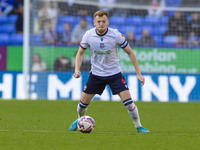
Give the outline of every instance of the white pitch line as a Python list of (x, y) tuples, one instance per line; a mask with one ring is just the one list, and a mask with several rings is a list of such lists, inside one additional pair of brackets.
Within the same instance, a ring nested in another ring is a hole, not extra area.
[(68, 131), (63, 131), (49, 130), (0, 130), (0, 132), (37, 132), (50, 133), (64, 133)]
[[(3, 130), (4, 129), (0, 130), (0, 132), (25, 132), (40, 133), (66, 133), (69, 131), (65, 130), (67, 131), (50, 130), (9, 130), (7, 129)], [(147, 135), (151, 135), (166, 136), (200, 136), (200, 133), (186, 134), (188, 133), (177, 133), (173, 134), (159, 133), (149, 132), (151, 133), (145, 134)], [(94, 131), (91, 133), (98, 134), (116, 134), (131, 135), (141, 135), (143, 134), (139, 134), (136, 132), (119, 132), (109, 131), (111, 132), (105, 131)], [(69, 132), (72, 133), (79, 133), (77, 132)]]

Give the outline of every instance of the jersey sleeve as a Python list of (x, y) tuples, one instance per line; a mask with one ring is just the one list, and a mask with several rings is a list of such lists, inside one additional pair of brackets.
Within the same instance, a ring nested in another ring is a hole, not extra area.
[(128, 45), (128, 43), (125, 38), (125, 36), (118, 31), (117, 30), (116, 35), (117, 44), (123, 49)]
[(82, 40), (80, 44), (80, 47), (84, 49), (84, 50), (88, 48), (89, 47), (88, 40), (88, 32), (86, 32), (83, 36)]

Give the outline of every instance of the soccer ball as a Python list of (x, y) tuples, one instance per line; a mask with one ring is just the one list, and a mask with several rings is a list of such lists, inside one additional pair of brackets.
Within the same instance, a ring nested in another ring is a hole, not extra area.
[(81, 131), (83, 133), (90, 133), (95, 127), (95, 122), (93, 118), (89, 116), (81, 116), (83, 117), (79, 118), (77, 125), (79, 131)]

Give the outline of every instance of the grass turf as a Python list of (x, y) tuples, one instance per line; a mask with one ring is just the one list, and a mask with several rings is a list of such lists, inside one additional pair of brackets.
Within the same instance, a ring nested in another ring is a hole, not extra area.
[(123, 149), (144, 150), (186, 150), (190, 149), (195, 150), (199, 150), (200, 146), (199, 140), (200, 138), (200, 103), (185, 103), (171, 102), (167, 103), (153, 102), (135, 102), (139, 109), (142, 125), (150, 130), (150, 134), (138, 134), (122, 102), (112, 102), (92, 101), (89, 107), (87, 114), (93, 117), (96, 123), (96, 128), (91, 134), (84, 134), (78, 131), (74, 132), (69, 132), (68, 129), (70, 125), (77, 117), (76, 108), (78, 101), (61, 101), (63, 100), (55, 101), (40, 100), (36, 101), (20, 101), (14, 100), (8, 101), (0, 100), (0, 149), (3, 150), (73, 150), (77, 149), (86, 150), (105, 150), (112, 149), (119, 150)]

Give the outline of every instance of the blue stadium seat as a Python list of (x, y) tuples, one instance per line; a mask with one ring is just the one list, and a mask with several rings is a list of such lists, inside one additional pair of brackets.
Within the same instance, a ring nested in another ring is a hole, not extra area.
[(9, 43), (9, 35), (7, 34), (0, 34), (0, 45), (8, 45)]
[(14, 15), (16, 14), (8, 16), (8, 22), (14, 24), (15, 24), (18, 18), (18, 15)]
[(108, 27), (115, 29), (119, 29), (121, 27), (118, 25), (109, 25)]
[(127, 18), (126, 23), (129, 25), (141, 25), (143, 22), (143, 18), (139, 16), (131, 16)]
[(147, 25), (152, 25), (152, 26), (160, 24), (160, 19), (157, 17), (146, 16), (144, 19), (144, 24)]
[(89, 16), (86, 16), (86, 19), (87, 23), (92, 24), (93, 24), (93, 18)]
[(125, 17), (117, 16), (113, 16), (109, 18), (111, 26), (112, 25), (124, 25), (125, 23)]
[(5, 25), (0, 25), (0, 33), (8, 33), (9, 34), (17, 32), (16, 31), (16, 29), (15, 24), (3, 24)]
[(77, 24), (78, 23), (77, 20), (78, 19), (74, 16), (61, 16), (58, 20), (58, 24), (66, 24), (64, 23)]
[(163, 42), (163, 36), (153, 36), (154, 40), (155, 40), (157, 45), (160, 46), (162, 46)]
[(140, 40), (142, 36), (141, 34), (136, 34), (134, 35), (136, 40)]
[[(123, 27), (127, 34), (127, 32), (133, 32), (135, 34), (141, 34), (142, 32), (142, 28), (137, 26), (128, 25), (124, 25)], [(122, 28), (122, 27), (121, 26), (121, 28)]]
[(35, 34), (34, 39), (35, 44), (42, 44), (42, 36), (38, 35), (36, 35)]
[(169, 36), (164, 37), (164, 44), (171, 45), (169, 44), (173, 44), (177, 42), (177, 36), (173, 35), (169, 35)]
[(166, 6), (173, 7), (177, 7), (181, 4), (182, 0), (167, 0), (165, 1), (166, 5)]
[(0, 24), (4, 24), (7, 23), (8, 20), (6, 15), (0, 15)]
[(126, 32), (134, 32), (135, 34), (136, 28), (137, 27), (129, 25), (127, 26), (122, 26), (124, 27)]
[(162, 25), (167, 25), (168, 24), (169, 16), (163, 16), (162, 18), (161, 16), (160, 23)]
[(168, 26), (164, 25), (159, 26), (161, 25), (157, 26), (153, 28), (154, 31), (154, 35), (162, 35), (168, 30)]
[(12, 34), (10, 37), (10, 44), (13, 45), (22, 45), (23, 43), (23, 34)]
[(56, 30), (59, 34), (64, 32), (65, 28), (64, 30), (64, 25), (57, 25), (56, 28)]

